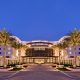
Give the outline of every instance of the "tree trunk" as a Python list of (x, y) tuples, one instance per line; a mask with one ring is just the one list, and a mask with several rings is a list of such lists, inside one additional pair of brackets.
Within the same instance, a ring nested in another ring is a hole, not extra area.
[(76, 48), (74, 48), (74, 62), (73, 67), (76, 68)]
[(3, 65), (6, 69), (7, 64), (6, 63), (6, 47), (7, 49), (6, 45), (4, 48), (4, 52), (3, 61)]
[(21, 64), (21, 50), (19, 48), (19, 64)]
[(59, 66), (60, 64), (60, 48), (59, 50)]

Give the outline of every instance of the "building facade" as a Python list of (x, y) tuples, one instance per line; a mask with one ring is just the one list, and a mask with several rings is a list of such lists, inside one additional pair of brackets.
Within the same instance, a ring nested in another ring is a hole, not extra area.
[[(71, 56), (74, 56), (73, 52), (71, 52), (69, 51), (68, 53), (66, 49), (61, 49), (60, 54), (59, 52), (59, 48), (57, 47), (52, 47), (55, 45), (59, 43), (65, 39), (65, 38), (69, 36), (65, 36), (60, 39), (57, 41), (48, 41), (42, 40), (28, 41), (21, 41), (18, 37), (14, 36), (11, 36), (14, 38), (20, 43), (27, 46), (26, 48), (22, 47), (20, 50), (20, 53), (18, 49), (12, 48), (12, 51), (8, 50), (7, 54), (6, 55), (7, 63), (10, 64), (11, 62), (15, 63), (16, 62), (33, 64), (33, 63), (36, 64), (44, 64), (42, 63), (46, 64), (49, 63), (47, 64), (51, 63), (58, 64), (60, 61), (61, 64), (65, 64), (65, 63), (69, 64), (73, 64), (74, 61), (73, 60), (74, 58), (73, 57), (69, 57), (71, 53)], [(2, 46), (0, 49), (0, 58), (1, 56), (0, 61), (1, 63), (2, 61), (1, 57), (2, 59), (3, 56), (3, 52), (1, 52), (2, 48), (1, 50)], [(78, 57), (77, 64), (80, 65), (80, 56), (79, 58), (80, 55), (77, 56)], [(78, 54), (79, 53), (80, 54), (80, 52), (76, 53)]]

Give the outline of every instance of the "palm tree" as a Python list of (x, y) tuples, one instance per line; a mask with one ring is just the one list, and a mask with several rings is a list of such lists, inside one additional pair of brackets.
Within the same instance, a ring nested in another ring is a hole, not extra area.
[(60, 64), (60, 63), (61, 51), (62, 50), (64, 45), (62, 43), (58, 43), (56, 46), (58, 47), (59, 51), (59, 66)]
[(60, 42), (55, 45), (53, 45), (53, 48), (58, 48), (59, 52), (59, 66), (61, 62), (60, 63), (61, 58), (60, 60), (61, 55), (61, 51), (65, 49), (67, 46), (67, 44), (63, 41), (61, 42)]
[(19, 63), (21, 63), (21, 50), (23, 47), (26, 52), (25, 48), (26, 50), (27, 46), (24, 44), (23, 44), (15, 39), (16, 38), (11, 37), (12, 45), (12, 47), (16, 49), (18, 52)]
[(19, 63), (21, 62), (21, 48), (23, 47), (22, 43), (18, 42), (15, 40), (12, 42), (12, 47), (13, 47), (18, 50)]
[(75, 69), (76, 67), (76, 46), (80, 45), (80, 31), (78, 29), (74, 29), (74, 31), (73, 31), (68, 34), (69, 36), (69, 37), (64, 39), (64, 42), (67, 43), (68, 46), (70, 46), (74, 47), (74, 65), (73, 65)]
[(4, 29), (2, 30), (0, 30), (0, 44), (5, 47), (4, 50), (4, 54), (3, 59), (4, 57), (3, 64), (4, 62), (3, 66), (6, 67), (7, 63), (6, 65), (6, 50), (7, 46), (11, 44), (10, 38), (11, 34), (7, 31)]

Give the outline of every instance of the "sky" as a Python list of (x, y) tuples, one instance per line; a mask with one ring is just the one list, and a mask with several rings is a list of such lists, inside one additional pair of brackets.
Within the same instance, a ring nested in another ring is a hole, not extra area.
[(40, 40), (44, 40), (55, 41), (66, 35), (70, 32), (76, 28), (80, 29), (80, 0), (0, 0), (0, 29), (6, 28), (6, 30), (10, 31), (12, 34), (18, 37), (22, 40), (25, 41)]

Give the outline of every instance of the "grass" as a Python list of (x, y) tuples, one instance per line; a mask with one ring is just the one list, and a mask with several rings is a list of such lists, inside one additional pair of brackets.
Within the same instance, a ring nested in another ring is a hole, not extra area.
[(57, 68), (58, 70), (65, 71), (71, 71), (65, 68)]
[(22, 69), (23, 68), (19, 68), (15, 67), (9, 71), (18, 71)]

